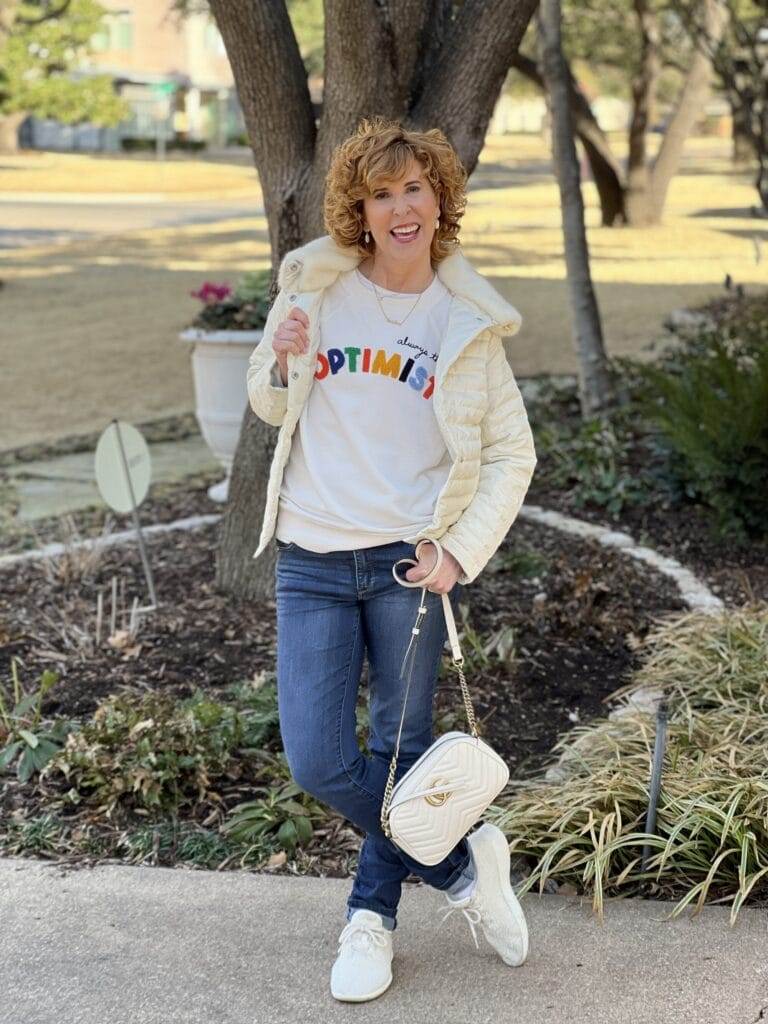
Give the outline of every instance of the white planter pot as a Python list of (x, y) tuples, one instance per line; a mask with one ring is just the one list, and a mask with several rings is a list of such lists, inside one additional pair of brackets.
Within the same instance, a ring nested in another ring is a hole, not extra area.
[(213, 501), (223, 502), (227, 500), (230, 473), (240, 431), (244, 411), (247, 401), (246, 373), (250, 355), (262, 337), (263, 330), (232, 330), (208, 331), (190, 327), (179, 335), (182, 341), (192, 344), (192, 367), (195, 393), (196, 417), (203, 437), (213, 454), (222, 464), (226, 473), (225, 479), (209, 488), (208, 495)]

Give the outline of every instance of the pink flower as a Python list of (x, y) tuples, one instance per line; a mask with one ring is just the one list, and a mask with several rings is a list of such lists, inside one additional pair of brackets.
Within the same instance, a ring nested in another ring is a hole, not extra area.
[(190, 296), (200, 299), (204, 304), (208, 305), (222, 301), (230, 295), (232, 290), (227, 284), (217, 284), (205, 281), (199, 290), (190, 292)]

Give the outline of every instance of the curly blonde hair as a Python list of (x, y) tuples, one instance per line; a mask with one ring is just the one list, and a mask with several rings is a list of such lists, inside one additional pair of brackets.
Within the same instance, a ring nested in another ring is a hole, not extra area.
[(355, 132), (334, 150), (325, 183), (324, 216), (326, 231), (339, 246), (354, 247), (364, 256), (372, 255), (375, 247), (373, 238), (366, 244), (364, 239), (363, 200), (381, 183), (398, 179), (404, 174), (411, 158), (415, 158), (422, 166), (438, 200), (440, 224), (431, 241), (431, 260), (435, 265), (450, 254), (458, 244), (459, 222), (465, 211), (467, 174), (457, 153), (441, 130), (433, 129), (424, 132), (407, 130), (398, 122), (379, 117), (361, 120)]

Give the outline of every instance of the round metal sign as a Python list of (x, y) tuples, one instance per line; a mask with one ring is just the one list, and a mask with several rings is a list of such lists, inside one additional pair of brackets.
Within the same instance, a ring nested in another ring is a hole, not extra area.
[(139, 506), (147, 495), (151, 476), (151, 464), (149, 448), (142, 434), (132, 425), (123, 421), (113, 421), (100, 435), (95, 454), (95, 477), (100, 492), (105, 502), (118, 513), (126, 513)]

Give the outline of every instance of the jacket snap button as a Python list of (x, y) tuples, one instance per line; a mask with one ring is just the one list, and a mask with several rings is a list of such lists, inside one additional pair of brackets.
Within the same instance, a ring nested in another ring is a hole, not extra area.
[(293, 294), (289, 295), (289, 300), (291, 301), (295, 301), (297, 297), (297, 295), (296, 294)]
[(300, 374), (296, 371), (292, 371), (291, 376), (294, 379), (298, 379), (299, 375)]

